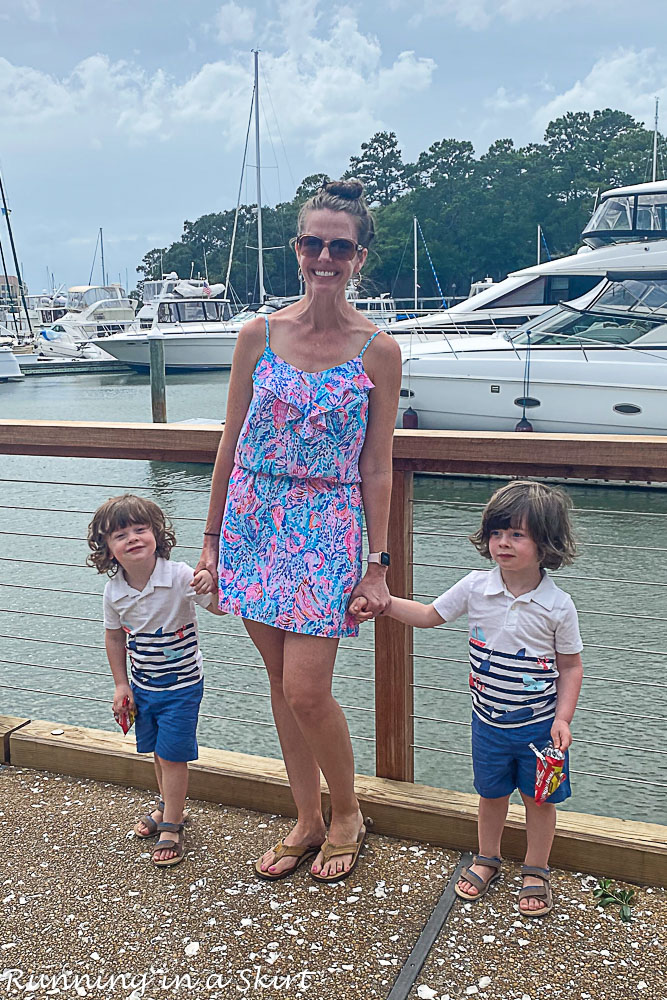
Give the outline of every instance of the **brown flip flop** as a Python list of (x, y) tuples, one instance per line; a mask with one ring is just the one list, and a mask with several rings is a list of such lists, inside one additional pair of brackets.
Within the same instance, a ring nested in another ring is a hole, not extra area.
[(255, 862), (255, 873), (257, 877), (263, 880), (272, 882), (286, 878), (292, 875), (304, 862), (317, 855), (322, 845), (285, 845), (281, 839), (272, 849), (275, 856), (273, 864), (286, 857), (292, 857), (297, 859), (296, 863), (290, 868), (278, 873), (274, 873), (260, 869), (261, 858)]
[(333, 845), (326, 839), (320, 849), (323, 855), (323, 867), (333, 858), (352, 854), (352, 862), (349, 870), (326, 876), (310, 871), (310, 877), (317, 882), (331, 884), (347, 879), (355, 869), (368, 832), (368, 827), (372, 825), (372, 820), (368, 817), (361, 827), (355, 842), (343, 845)]

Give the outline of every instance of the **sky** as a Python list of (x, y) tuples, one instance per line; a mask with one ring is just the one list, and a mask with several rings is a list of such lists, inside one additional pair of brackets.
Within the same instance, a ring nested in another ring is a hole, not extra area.
[[(667, 120), (667, 56), (662, 39), (665, 0), (646, 0), (639, 6), (615, 0), (373, 0), (334, 5), (314, 0), (229, 0), (223, 4), (201, 0), (105, 0), (0, 0), (0, 161), (20, 263), (31, 293), (49, 286), (68, 287), (89, 282), (99, 227), (103, 228), (108, 279), (135, 287), (138, 265), (146, 251), (179, 240), (185, 220), (236, 206), (253, 82), (253, 49), (260, 49), (263, 204), (289, 200), (303, 177), (320, 171), (338, 177), (362, 144), (381, 128), (395, 132), (406, 162), (442, 138), (470, 139), (478, 156), (497, 138), (510, 137), (519, 145), (542, 139), (547, 121), (569, 110), (622, 109), (652, 127), (656, 95), (661, 99), (661, 132)], [(243, 201), (255, 202), (251, 171), (243, 184)], [(9, 253), (5, 224), (0, 223), (0, 241)], [(92, 283), (102, 282), (98, 253)]]

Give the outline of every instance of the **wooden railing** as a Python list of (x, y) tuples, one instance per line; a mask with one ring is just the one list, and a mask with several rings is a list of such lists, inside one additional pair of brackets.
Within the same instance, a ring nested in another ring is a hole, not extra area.
[[(393, 557), (388, 579), (391, 591), (398, 596), (412, 595), (412, 498), (414, 473), (574, 478), (631, 483), (667, 483), (667, 437), (527, 434), (441, 431), (396, 431), (394, 441), (394, 472), (388, 546)], [(213, 463), (221, 433), (221, 425), (208, 426), (1, 420), (0, 425), (0, 453), (8, 454)], [(382, 618), (375, 622), (376, 775), (406, 781), (414, 781), (412, 630), (390, 619)]]

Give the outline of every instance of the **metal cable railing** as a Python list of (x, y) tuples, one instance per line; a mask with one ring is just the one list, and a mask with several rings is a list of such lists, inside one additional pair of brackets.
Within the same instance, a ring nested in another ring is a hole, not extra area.
[[(606, 631), (585, 635), (587, 654), (601, 661), (585, 671), (583, 701), (576, 712), (593, 727), (592, 732), (581, 722), (582, 737), (576, 739), (579, 767), (570, 770), (592, 782), (621, 782), (646, 789), (647, 797), (667, 786), (660, 778), (667, 750), (661, 749), (663, 721), (657, 705), (667, 688), (651, 671), (625, 673), (620, 667), (628, 658), (650, 660), (667, 655), (667, 650), (646, 649), (636, 630), (628, 632), (626, 626), (659, 626), (667, 621), (661, 613), (662, 592), (667, 585), (660, 573), (641, 572), (651, 561), (656, 567), (667, 548), (667, 512), (618, 510), (582, 506), (574, 509), (575, 518), (586, 515), (586, 527), (597, 531), (595, 518), (604, 518), (603, 531), (609, 515), (646, 519), (644, 528), (633, 528), (637, 540), (625, 545), (613, 538), (580, 542), (586, 553), (586, 573), (558, 572), (555, 582), (587, 585), (589, 606), (578, 611), (587, 627), (599, 626)], [(81, 562), (66, 562), (70, 549), (62, 549), (64, 560), (32, 558), (32, 551), (24, 547), (15, 557), (4, 551), (0, 563), (48, 569), (50, 586), (0, 581), (8, 600), (0, 608), (0, 614), (17, 615), (26, 622), (77, 623), (76, 635), (66, 639), (40, 625), (40, 635), (11, 634), (11, 629), (0, 634), (0, 639), (59, 650), (71, 650), (72, 663), (48, 663), (0, 658), (2, 688), (45, 698), (72, 698), (79, 702), (108, 707), (110, 699), (80, 694), (5, 683), (9, 668), (52, 670), (66, 683), (67, 674), (75, 685), (77, 680), (111, 678), (107, 669), (89, 669), (75, 661), (93, 651), (102, 658), (104, 645), (88, 641), (87, 628), (101, 634), (102, 619), (74, 605), (83, 598), (101, 600), (101, 592), (76, 589), (67, 578), (68, 569), (85, 569), (86, 539), (81, 534), (57, 533), (41, 522), (44, 514), (58, 515), (89, 517), (93, 512), (77, 506), (3, 505), (1, 511), (40, 515), (39, 531), (28, 534), (47, 551), (58, 543), (75, 546)], [(420, 736), (410, 743), (411, 750), (426, 754), (446, 754), (463, 765), (471, 756), (465, 750), (439, 745), (441, 734), (454, 733), (457, 743), (470, 721), (455, 717), (469, 695), (467, 688), (431, 683), (440, 664), (453, 664), (467, 674), (467, 657), (448, 655), (449, 647), (443, 649), (442, 633), (453, 633), (450, 641), (460, 647), (467, 629), (446, 625), (429, 631), (438, 648), (420, 647), (413, 654), (415, 677), (411, 687), (418, 702), (411, 715)], [(245, 671), (265, 671), (263, 664), (232, 652), (231, 642), (251, 642), (249, 635), (226, 628), (201, 628), (205, 663), (213, 678), (220, 667), (235, 673), (222, 684), (207, 683), (204, 720), (273, 731), (273, 721), (248, 717), (269, 705), (269, 692), (245, 689)], [(481, 567), (467, 565), (463, 547), (470, 532), (462, 530), (430, 530), (430, 522), (420, 523), (421, 511), (458, 510), (474, 520), (484, 504), (457, 500), (414, 499), (415, 522), (413, 533), (418, 547), (431, 540), (426, 560), (416, 559), (411, 565), (419, 591), (431, 588), (433, 575), (444, 570), (463, 574)], [(343, 708), (364, 720), (373, 718), (374, 712), (361, 685), (373, 684), (373, 678), (353, 669), (335, 673), (335, 678), (357, 694), (357, 699), (343, 697)], [(42, 490), (60, 487), (137, 492), (148, 496), (156, 487), (111, 484), (69, 483), (58, 479), (32, 484)], [(601, 736), (605, 724), (618, 733), (622, 721), (634, 728), (623, 727), (623, 743), (614, 743), (615, 758), (608, 773), (600, 771), (600, 760), (609, 747)], [(592, 607), (590, 588), (597, 584), (612, 586), (619, 603)], [(10, 594), (20, 595), (27, 590), (40, 593), (41, 610), (11, 608)], [(642, 766), (658, 762), (642, 775), (622, 773), (623, 755), (642, 755)], [(6, 540), (6, 550), (25, 534), (7, 513), (0, 533)], [(350, 641), (339, 644), (346, 655), (367, 659), (374, 654), (374, 645), (366, 641), (363, 646)], [(164, 485), (159, 495), (207, 497), (209, 489)], [(614, 575), (614, 557), (632, 556), (631, 580), (622, 574)], [(50, 596), (54, 602), (66, 594), (73, 599), (73, 614), (66, 614), (55, 605), (52, 613), (46, 603)], [(638, 614), (628, 609), (620, 595), (636, 588), (641, 599)], [(172, 521), (186, 525), (202, 525), (204, 518), (170, 513)], [(358, 732), (352, 739), (370, 745), (376, 743), (373, 736)], [(179, 544), (178, 549), (184, 552), (198, 551), (197, 545)], [(27, 485), (20, 479), (0, 478), (1, 483)], [(417, 591), (415, 597), (431, 601), (434, 596)], [(655, 745), (651, 745), (650, 727), (656, 728)], [(607, 694), (615, 688), (624, 693), (617, 698)], [(215, 707), (218, 699), (225, 699), (222, 712)], [(451, 557), (444, 562), (436, 557), (444, 552)], [(651, 701), (648, 713), (644, 709), (647, 694)]]

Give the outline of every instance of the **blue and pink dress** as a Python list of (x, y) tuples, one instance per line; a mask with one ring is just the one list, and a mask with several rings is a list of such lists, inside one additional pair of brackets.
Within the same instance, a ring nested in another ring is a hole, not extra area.
[(288, 631), (327, 637), (358, 635), (358, 626), (346, 610), (352, 591), (361, 577), (362, 507), (358, 462), (366, 434), (370, 390), (374, 387), (361, 361), (377, 330), (354, 359), (321, 372), (302, 372), (278, 356), (271, 350), (267, 317), (265, 350), (253, 373), (253, 395), (237, 444), (221, 530), (219, 572), (219, 609)]

